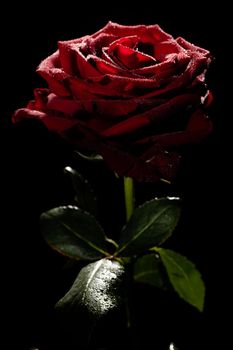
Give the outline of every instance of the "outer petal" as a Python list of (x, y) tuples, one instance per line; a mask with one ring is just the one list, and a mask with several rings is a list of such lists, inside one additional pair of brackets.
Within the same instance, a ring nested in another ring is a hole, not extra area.
[(135, 35), (136, 32), (138, 36), (146, 31), (146, 27), (145, 25), (127, 26), (122, 25), (109, 21), (105, 27), (104, 27), (99, 31), (92, 35), (94, 38), (100, 34), (101, 33), (105, 33), (114, 35), (118, 37), (122, 37)]
[(63, 133), (66, 129), (70, 129), (76, 122), (75, 120), (59, 117), (57, 117), (52, 114), (50, 114), (43, 112), (35, 110), (27, 109), (28, 108), (23, 108), (16, 111), (13, 116), (13, 122), (15, 123), (20, 121), (24, 119), (31, 119), (31, 118), (39, 120), (43, 122), (43, 123), (49, 130), (54, 131), (59, 133)]
[(196, 92), (183, 94), (173, 98), (164, 103), (141, 114), (134, 116), (115, 125), (111, 128), (104, 131), (102, 135), (106, 137), (112, 137), (134, 132), (138, 130), (151, 124), (159, 125), (164, 121), (168, 122), (170, 118), (174, 116), (178, 116), (186, 111), (188, 107), (194, 106), (200, 103), (200, 94)]
[(137, 157), (131, 154), (126, 151), (122, 151), (116, 148), (111, 146), (110, 144), (100, 143), (98, 149), (99, 153), (102, 155), (108, 166), (120, 176), (124, 176), (131, 177), (137, 181), (144, 182), (156, 182), (162, 179), (171, 180), (172, 177), (174, 177), (178, 167), (180, 157), (174, 153), (169, 153), (165, 151), (159, 146), (153, 146), (153, 156), (149, 159), (145, 155), (141, 157)]
[(42, 61), (37, 70), (37, 71), (47, 82), (51, 91), (52, 91), (58, 95), (63, 96), (67, 96), (70, 94), (69, 91), (64, 83), (64, 82), (68, 75), (59, 67), (60, 62), (59, 61), (59, 51), (56, 51), (56, 52), (47, 58), (43, 61)]
[(190, 43), (181, 37), (178, 37), (176, 40), (179, 45), (181, 45), (184, 49), (199, 53), (206, 57), (210, 57), (210, 53), (209, 51), (199, 47), (191, 43)]
[(59, 58), (61, 67), (64, 71), (66, 73), (69, 75), (77, 75), (78, 73), (77, 65), (75, 61), (75, 53), (73, 48), (74, 46), (74, 44), (69, 44), (66, 42), (60, 42), (62, 41), (58, 42), (59, 54)]
[(107, 33), (115, 35), (119, 37), (132, 36), (136, 33), (140, 40), (147, 42), (149, 37), (150, 40), (162, 41), (165, 40), (172, 38), (172, 36), (163, 31), (158, 25), (150, 25), (148, 26), (144, 25), (126, 26), (117, 24), (110, 21), (111, 22), (108, 22), (106, 26), (92, 36), (94, 37), (100, 34), (101, 33)]
[(49, 110), (63, 113), (66, 117), (67, 118), (76, 116), (77, 114), (83, 110), (83, 107), (81, 101), (66, 98), (60, 97), (52, 93), (49, 93), (47, 97), (47, 106), (46, 106)]
[(201, 141), (207, 137), (212, 131), (212, 123), (205, 113), (201, 108), (199, 108), (193, 112), (191, 116), (187, 125), (186, 129), (181, 131), (153, 136), (140, 141), (139, 143), (142, 145), (147, 145), (160, 143), (159, 144), (166, 149), (171, 149), (174, 147), (192, 143), (197, 143)]
[(47, 97), (49, 93), (49, 91), (48, 89), (38, 88), (36, 89), (34, 89), (34, 94), (35, 100), (29, 102), (27, 106), (27, 108), (36, 110), (43, 111), (47, 109)]

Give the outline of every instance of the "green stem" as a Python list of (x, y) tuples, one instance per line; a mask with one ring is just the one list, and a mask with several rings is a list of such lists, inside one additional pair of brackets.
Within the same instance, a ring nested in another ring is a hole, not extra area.
[[(126, 290), (125, 303), (126, 315), (127, 323), (127, 327), (129, 330), (132, 326), (131, 311), (131, 299), (132, 293), (133, 273), (133, 269), (132, 258), (131, 260), (130, 258), (131, 262), (125, 266), (126, 270)], [(134, 210), (135, 205), (134, 188), (134, 183), (132, 178), (128, 177), (124, 177), (124, 191), (125, 203), (126, 217), (126, 221), (130, 221), (129, 220)]]
[(126, 217), (127, 222), (130, 218), (134, 210), (134, 186), (133, 179), (129, 177), (124, 177), (124, 191), (125, 199)]

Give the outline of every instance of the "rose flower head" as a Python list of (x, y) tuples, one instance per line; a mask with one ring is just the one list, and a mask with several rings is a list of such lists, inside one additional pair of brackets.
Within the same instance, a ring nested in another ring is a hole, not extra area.
[(79, 151), (88, 154), (100, 154), (111, 169), (121, 176), (129, 176), (138, 181), (157, 181), (161, 179), (171, 180), (176, 174), (180, 159), (180, 151), (184, 145), (199, 142), (209, 134), (212, 128), (211, 122), (206, 115), (206, 109), (212, 99), (205, 82), (205, 73), (211, 60), (209, 51), (194, 45), (180, 37), (176, 39), (162, 30), (158, 25), (125, 26), (110, 22), (104, 28), (93, 34), (69, 41), (58, 42), (58, 50), (39, 64), (37, 71), (47, 82), (48, 88), (35, 89), (35, 100), (29, 102), (26, 108), (19, 109), (14, 114), (12, 121), (16, 122), (25, 118), (35, 118), (41, 120), (49, 130), (55, 131), (64, 137)]

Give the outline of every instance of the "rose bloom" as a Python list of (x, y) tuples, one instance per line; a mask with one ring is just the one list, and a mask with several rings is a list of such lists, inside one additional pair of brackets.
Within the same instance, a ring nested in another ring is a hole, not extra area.
[(109, 22), (104, 28), (92, 35), (88, 35), (74, 40), (58, 42), (58, 50), (39, 64), (37, 71), (47, 82), (48, 88), (35, 89), (35, 99), (24, 108), (17, 110), (12, 118), (14, 122), (27, 118), (35, 118), (41, 120), (49, 130), (55, 131), (64, 137), (78, 150), (87, 154), (100, 154), (111, 169), (121, 176), (129, 176), (138, 181), (157, 181), (161, 179), (171, 180), (176, 173), (180, 159), (180, 153), (185, 144), (199, 142), (210, 133), (212, 126), (206, 114), (206, 107), (210, 104), (211, 96), (205, 84), (205, 72), (211, 60), (210, 52), (190, 43), (180, 37), (176, 39), (162, 30), (158, 25), (125, 26)]

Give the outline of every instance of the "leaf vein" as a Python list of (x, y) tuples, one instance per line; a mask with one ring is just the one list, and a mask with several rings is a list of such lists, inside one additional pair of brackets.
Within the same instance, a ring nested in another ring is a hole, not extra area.
[(98, 261), (96, 266), (94, 270), (92, 272), (90, 276), (87, 281), (86, 286), (85, 286), (83, 295), (81, 300), (83, 303), (86, 297), (87, 292), (90, 285), (90, 282), (91, 284), (93, 278), (100, 268), (102, 264), (103, 261), (101, 260), (99, 261)]
[(132, 243), (142, 235), (145, 231), (146, 230), (163, 214), (169, 207), (170, 206), (166, 206), (166, 207), (155, 216), (154, 216), (152, 220), (151, 220), (134, 236), (133, 236), (131, 240), (127, 242), (119, 249), (117, 253), (119, 253), (123, 251), (128, 245)]
[(64, 227), (69, 231), (72, 232), (73, 235), (78, 237), (80, 240), (84, 242), (91, 247), (103, 254), (107, 256), (109, 255), (109, 254), (100, 248), (84, 237), (79, 234), (77, 233), (79, 232), (74, 231), (71, 227), (63, 222), (60, 221), (60, 224)]

